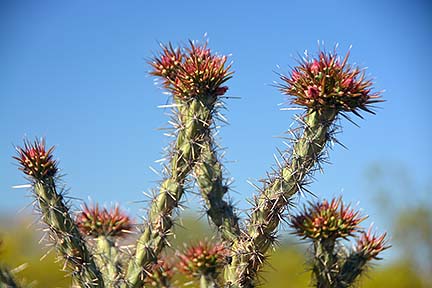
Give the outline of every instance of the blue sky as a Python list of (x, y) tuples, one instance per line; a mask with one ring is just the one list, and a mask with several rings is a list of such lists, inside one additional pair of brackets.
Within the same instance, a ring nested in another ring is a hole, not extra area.
[[(306, 50), (313, 52), (318, 48), (317, 41), (321, 39), (330, 50), (338, 42), (343, 55), (352, 44), (351, 61), (365, 68), (375, 80), (377, 90), (385, 90), (383, 103), (376, 116), (365, 115), (365, 120), (358, 119), (359, 128), (346, 121), (342, 121), (344, 132), (338, 137), (350, 150), (337, 146), (330, 153), (331, 165), (325, 166), (325, 175), (318, 175), (312, 190), (321, 197), (343, 196), (347, 202), (356, 202), (380, 222), (379, 213), (373, 204), (365, 172), (374, 163), (400, 164), (421, 187), (432, 180), (431, 163), (432, 118), (429, 109), (432, 105), (430, 84), (432, 62), (430, 54), (432, 29), (431, 6), (427, 1), (318, 1), (39, 1), (1, 1), (0, 8), (0, 181), (0, 211), (15, 213), (30, 202), (25, 190), (12, 189), (11, 186), (26, 183), (10, 157), (14, 154), (13, 145), (21, 144), (24, 138), (45, 137), (49, 145), (56, 145), (56, 154), (71, 196), (106, 203), (117, 202), (128, 206), (133, 215), (139, 215), (143, 204), (130, 202), (144, 199), (142, 192), (155, 187), (159, 178), (148, 167), (160, 168), (154, 161), (161, 157), (162, 147), (170, 142), (158, 128), (167, 127), (165, 111), (156, 107), (167, 102), (167, 98), (149, 75), (146, 60), (158, 51), (158, 42), (184, 43), (189, 39), (203, 40), (203, 34), (207, 33), (211, 48), (222, 54), (231, 54), (235, 76), (228, 83), (230, 89), (228, 95), (241, 98), (228, 100), (226, 116), (231, 124), (221, 129), (221, 145), (226, 148), (225, 164), (234, 180), (232, 196), (243, 209), (249, 207), (245, 199), (252, 197), (254, 190), (246, 181), (262, 178), (274, 162), (273, 157), (277, 147), (283, 147), (280, 137), (292, 122), (293, 112), (279, 110), (287, 100), (270, 84), (279, 78), (275, 72), (288, 72), (290, 66), (296, 65), (296, 55)], [(422, 198), (411, 190), (409, 201)], [(407, 202), (399, 192), (399, 203)]]

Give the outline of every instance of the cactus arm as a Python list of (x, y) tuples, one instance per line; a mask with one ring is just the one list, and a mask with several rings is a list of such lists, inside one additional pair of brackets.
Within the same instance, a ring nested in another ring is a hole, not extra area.
[(184, 191), (183, 187), (186, 177), (200, 157), (202, 144), (208, 139), (209, 128), (212, 122), (212, 109), (216, 99), (211, 100), (207, 97), (206, 102), (202, 101), (198, 98), (193, 99), (189, 102), (179, 107), (179, 113), (181, 128), (178, 133), (171, 157), (169, 176), (161, 183), (159, 194), (153, 201), (148, 214), (148, 224), (137, 241), (136, 252), (129, 264), (126, 276), (126, 281), (130, 287), (140, 287), (146, 275), (143, 272), (151, 263), (155, 261), (157, 256), (166, 244), (166, 239), (173, 224), (171, 219), (173, 211), (178, 205)]
[(213, 148), (210, 141), (204, 143), (201, 153), (201, 161), (195, 165), (194, 172), (201, 194), (207, 207), (207, 212), (210, 218), (220, 231), (223, 239), (232, 241), (240, 232), (237, 215), (235, 213), (232, 205), (223, 200), (223, 198), (228, 188), (223, 184), (222, 168), (216, 156), (216, 153)]
[(314, 242), (314, 250), (313, 271), (315, 278), (317, 288), (329, 288), (334, 287), (336, 282), (337, 266), (337, 256), (334, 251), (335, 247), (335, 239), (325, 239)]
[(368, 261), (366, 257), (360, 253), (356, 252), (352, 252), (347, 258), (343, 264), (340, 270), (339, 274), (337, 278), (337, 285), (334, 287), (340, 288), (344, 288), (351, 287), (358, 277), (364, 270), (364, 268)]
[(337, 110), (319, 110), (311, 111), (309, 110), (304, 119), (304, 127), (303, 134), (296, 142), (293, 148), (293, 155), (291, 160), (280, 171), (279, 177), (272, 178), (261, 192), (256, 202), (255, 207), (250, 217), (247, 234), (244, 238), (236, 240), (233, 246), (232, 261), (225, 271), (225, 280), (231, 285), (239, 285), (239, 287), (252, 287), (256, 273), (264, 262), (266, 253), (274, 240), (274, 234), (280, 222), (281, 215), (288, 204), (291, 197), (298, 192), (305, 178), (313, 168), (326, 144), (329, 137), (329, 130), (337, 114)]
[(78, 229), (70, 215), (68, 207), (63, 202), (63, 198), (61, 194), (57, 193), (55, 183), (53, 178), (48, 178), (43, 181), (36, 181), (33, 186), (35, 195), (39, 205), (43, 220), (49, 227), (56, 242), (56, 246), (58, 251), (66, 261), (66, 264), (70, 266), (73, 270), (73, 275), (75, 279), (81, 287), (104, 287), (104, 283), (101, 274), (88, 250), (84, 241)]
[(118, 260), (118, 251), (116, 246), (114, 242), (106, 236), (100, 235), (96, 240), (96, 247), (95, 260), (102, 272), (104, 282), (106, 286), (113, 287), (118, 287), (118, 283), (120, 271), (120, 266)]

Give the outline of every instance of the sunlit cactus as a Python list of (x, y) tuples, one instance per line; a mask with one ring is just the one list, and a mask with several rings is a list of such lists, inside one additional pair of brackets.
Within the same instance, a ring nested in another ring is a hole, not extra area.
[[(359, 212), (345, 205), (340, 198), (330, 201), (324, 200), (318, 203), (309, 203), (309, 207), (305, 207), (299, 214), (293, 217), (290, 222), (290, 226), (294, 229), (296, 235), (308, 240), (312, 241), (313, 251), (312, 269), (314, 276), (316, 287), (324, 288), (337, 287), (347, 287), (353, 284), (356, 279), (363, 270), (368, 261), (375, 259), (379, 260), (378, 254), (389, 247), (387, 241), (385, 233), (380, 236), (371, 233), (371, 228), (366, 232), (359, 224), (368, 217), (361, 217)], [(351, 238), (356, 240), (356, 246), (349, 254), (340, 239), (351, 240)]]
[[(279, 90), (290, 98), (290, 103), (302, 111), (289, 131), (291, 136), (289, 149), (281, 153), (277, 164), (262, 182), (243, 220), (228, 196), (230, 189), (215, 138), (219, 119), (224, 119), (220, 112), (229, 96), (227, 82), (234, 74), (227, 56), (214, 53), (206, 43), (190, 42), (177, 48), (173, 44), (161, 45), (161, 51), (149, 59), (150, 74), (156, 77), (162, 89), (170, 95), (170, 102), (164, 107), (172, 107), (172, 116), (169, 122), (172, 127), (170, 135), (175, 139), (168, 148), (162, 178), (150, 203), (142, 224), (136, 223), (117, 206), (111, 209), (101, 208), (97, 205), (82, 204), (83, 210), (73, 212), (62, 191), (57, 188), (60, 177), (58, 164), (53, 155), (54, 147), (46, 148), (45, 140), (25, 141), (23, 147), (17, 147), (16, 159), (20, 169), (30, 181), (35, 202), (60, 258), (71, 273), (74, 285), (80, 287), (113, 287), (130, 288), (153, 287), (165, 288), (178, 286), (176, 275), (185, 274), (202, 287), (257, 287), (271, 248), (276, 248), (281, 223), (288, 222), (296, 235), (313, 243), (312, 270), (317, 288), (353, 286), (369, 261), (379, 259), (382, 251), (388, 248), (386, 234), (378, 236), (370, 231), (366, 232), (359, 225), (366, 218), (349, 205), (344, 204), (341, 198), (320, 202), (311, 202), (297, 215), (292, 215), (293, 198), (307, 191), (315, 171), (323, 169), (329, 145), (337, 142), (341, 115), (348, 118), (350, 112), (361, 117), (361, 111), (373, 112), (374, 104), (382, 101), (380, 93), (374, 91), (372, 81), (366, 78), (364, 70), (348, 63), (348, 52), (342, 60), (337, 54), (320, 51), (316, 57), (307, 56), (286, 76), (280, 75)], [(173, 239), (176, 210), (184, 201), (184, 194), (192, 193), (195, 185), (199, 191), (205, 211), (214, 229), (214, 242), (202, 242), (188, 246), (185, 251), (173, 251), (170, 240)], [(355, 248), (342, 250), (341, 240), (357, 239)], [(7, 270), (0, 270), (0, 282), (9, 281)]]

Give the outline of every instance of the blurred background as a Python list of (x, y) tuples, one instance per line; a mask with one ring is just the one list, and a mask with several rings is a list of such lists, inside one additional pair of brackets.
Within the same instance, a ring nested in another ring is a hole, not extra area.
[[(159, 171), (163, 149), (170, 141), (159, 128), (166, 128), (169, 111), (156, 107), (167, 103), (167, 97), (148, 74), (148, 60), (158, 51), (160, 42), (186, 43), (188, 39), (209, 42), (209, 48), (221, 54), (229, 54), (236, 74), (229, 82), (227, 109), (224, 113), (230, 124), (220, 123), (220, 146), (225, 147), (224, 164), (233, 180), (230, 195), (241, 211), (247, 211), (255, 190), (248, 182), (257, 183), (274, 164), (273, 154), (285, 145), (280, 138), (292, 123), (295, 111), (280, 111), (288, 106), (287, 101), (272, 84), (279, 79), (277, 73), (287, 73), (306, 49), (312, 55), (321, 47), (331, 50), (338, 44), (338, 52), (343, 56), (352, 45), (350, 62), (367, 68), (367, 72), (386, 101), (376, 109), (377, 115), (364, 115), (365, 119), (354, 119), (360, 128), (342, 119), (343, 132), (337, 137), (348, 149), (335, 145), (330, 153), (331, 165), (324, 165), (324, 174), (318, 174), (310, 189), (319, 198), (343, 197), (344, 201), (361, 208), (378, 231), (389, 231), (393, 247), (382, 254), (384, 258), (360, 281), (360, 287), (429, 287), (432, 273), (432, 184), (431, 155), (432, 129), (430, 76), (432, 64), (430, 53), (432, 29), (432, 4), (428, 1), (246, 1), (42, 1), (1, 1), (0, 5), (0, 153), (0, 237), (3, 241), (0, 261), (13, 268), (25, 263), (30, 264), (17, 275), (30, 281), (37, 280), (36, 287), (67, 287), (71, 281), (54, 267), (54, 252), (40, 260), (50, 249), (39, 243), (42, 233), (38, 231), (37, 216), (32, 210), (29, 190), (11, 188), (26, 183), (13, 160), (14, 148), (27, 138), (46, 137), (48, 145), (55, 145), (65, 183), (76, 210), (87, 199), (109, 206), (117, 202), (139, 222), (146, 206), (144, 194), (156, 186), (160, 177), (153, 170)], [(306, 287), (311, 283), (304, 264), (307, 246), (289, 236), (289, 228), (281, 231), (281, 250), (271, 258), (271, 267), (264, 275), (268, 287)], [(184, 233), (179, 233), (178, 244), (190, 237), (201, 238), (208, 234), (208, 225), (197, 197), (188, 194)], [(294, 199), (299, 204), (315, 199), (310, 194)]]

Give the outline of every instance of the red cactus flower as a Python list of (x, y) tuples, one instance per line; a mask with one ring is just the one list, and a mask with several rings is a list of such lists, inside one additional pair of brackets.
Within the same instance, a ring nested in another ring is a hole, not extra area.
[(326, 200), (320, 203), (310, 203), (310, 207), (304, 206), (304, 210), (298, 215), (292, 217), (290, 224), (295, 230), (295, 234), (296, 234), (304, 238), (309, 238), (313, 240), (344, 238), (352, 235), (359, 230), (359, 224), (367, 217), (361, 217), (360, 213), (343, 204), (341, 198), (333, 199), (330, 203)]
[(225, 256), (227, 255), (227, 251), (223, 244), (213, 244), (208, 242), (204, 242), (200, 241), (197, 245), (191, 246), (182, 254), (179, 255), (180, 263), (179, 261), (178, 267), (181, 272), (190, 277), (198, 277), (202, 275), (217, 275), (218, 271), (223, 265)]
[[(369, 108), (371, 104), (383, 101), (378, 98), (380, 98), (380, 93), (371, 93), (372, 81), (365, 79), (365, 73), (357, 67), (353, 67), (346, 63), (350, 54), (348, 52), (342, 62), (336, 53), (330, 53), (320, 52), (317, 58), (312, 60), (307, 59), (300, 62), (300, 65), (294, 68), (290, 76), (281, 76), (282, 83), (279, 87), (283, 93), (292, 97), (292, 103), (310, 108), (315, 110), (326, 109), (336, 109), (340, 111), (352, 112), (359, 116), (358, 109), (373, 113)], [(311, 91), (311, 87), (316, 87), (316, 90)], [(315, 91), (320, 91), (319, 96)]]
[(230, 71), (231, 65), (226, 65), (227, 57), (224, 56), (213, 55), (207, 45), (198, 46), (190, 41), (190, 47), (174, 50), (171, 44), (164, 47), (162, 53), (149, 64), (153, 67), (151, 74), (162, 78), (165, 87), (176, 97), (180, 99), (189, 99), (200, 96), (207, 97), (215, 97), (224, 95), (229, 87), (222, 86), (231, 76), (233, 72)]
[(391, 247), (392, 246), (388, 245), (388, 241), (386, 238), (386, 233), (379, 236), (375, 235), (377, 234), (372, 234), (372, 225), (367, 232), (363, 232), (360, 236), (358, 240), (357, 239), (356, 251), (362, 255), (368, 260), (374, 259), (378, 260), (382, 259), (377, 256), (383, 251)]
[(108, 211), (106, 208), (100, 209), (97, 204), (93, 207), (89, 207), (85, 204), (81, 213), (77, 217), (76, 221), (78, 226), (82, 233), (86, 235), (95, 237), (102, 236), (122, 236), (126, 233), (131, 230), (132, 225), (129, 217), (120, 211), (118, 205)]
[(27, 175), (37, 180), (42, 181), (55, 176), (58, 170), (56, 161), (52, 159), (53, 157), (52, 153), (54, 149), (54, 146), (46, 150), (45, 145), (45, 139), (40, 140), (42, 141), (36, 140), (32, 143), (28, 141), (24, 141), (24, 148), (16, 147), (18, 153), (18, 157), (12, 157), (19, 161), (20, 167), (19, 169), (23, 171)]
[(166, 288), (170, 287), (170, 281), (174, 275), (174, 271), (172, 265), (168, 263), (165, 259), (159, 259), (156, 263), (152, 265), (148, 272), (146, 271), (147, 276), (144, 281), (144, 287), (151, 287)]

